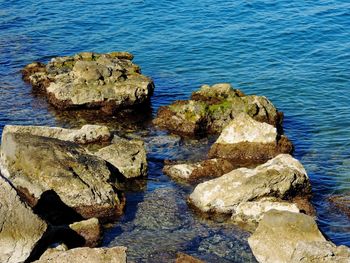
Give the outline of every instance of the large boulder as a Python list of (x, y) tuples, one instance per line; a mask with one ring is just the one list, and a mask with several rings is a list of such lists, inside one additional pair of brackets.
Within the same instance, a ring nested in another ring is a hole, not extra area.
[(99, 222), (100, 221), (96, 218), (90, 218), (90, 219), (77, 222), (73, 223), (69, 225), (69, 228), (76, 232), (79, 235), (85, 239), (85, 243), (84, 246), (89, 247), (97, 247), (99, 244), (101, 239), (102, 231)]
[[(210, 213), (219, 213), (232, 214), (241, 213), (241, 209), (239, 209), (239, 205), (243, 203), (262, 200), (266, 201), (265, 197), (273, 197), (279, 200), (290, 200), (297, 196), (308, 196), (311, 192), (311, 187), (305, 170), (301, 163), (288, 154), (282, 154), (263, 164), (253, 169), (241, 168), (234, 170), (218, 178), (197, 185), (193, 192), (189, 197), (189, 201), (191, 205), (203, 212)], [(264, 212), (265, 208), (260, 211)], [(254, 217), (258, 216), (254, 213)]]
[(0, 262), (5, 263), (11, 263), (24, 262), (30, 255), (32, 251), (41, 239), (47, 228), (47, 224), (31, 211), (32, 210), (22, 202), (16, 192), (7, 180), (6, 181), (0, 174)]
[(203, 178), (214, 177), (219, 177), (231, 171), (236, 167), (232, 163), (227, 160), (223, 159), (211, 159), (193, 163), (186, 163), (170, 164), (166, 164), (163, 169), (164, 173), (174, 179), (182, 181), (193, 181), (198, 180)]
[(315, 221), (313, 218), (304, 214), (285, 211), (269, 210), (264, 216), (255, 232), (248, 240), (249, 244), (256, 259), (261, 263), (278, 263), (301, 262), (313, 263), (320, 262), (349, 262), (350, 258), (350, 250), (344, 246), (336, 247), (331, 243), (326, 240), (319, 230)]
[(159, 108), (154, 124), (160, 127), (175, 133), (187, 135), (193, 135), (205, 133), (220, 133), (224, 127), (228, 125), (239, 113), (245, 113), (260, 122), (265, 122), (277, 127), (280, 131), (283, 117), (283, 114), (277, 111), (275, 107), (266, 97), (253, 95), (246, 95), (234, 88), (229, 84), (222, 83), (211, 86), (203, 85), (200, 90), (193, 93), (190, 100), (177, 101), (168, 106), (163, 106)]
[(107, 167), (105, 161), (87, 153), (84, 148), (72, 142), (63, 141), (56, 139), (32, 135), (24, 133), (19, 133), (5, 132), (2, 137), (2, 150), (0, 162), (3, 175), (7, 177), (13, 184), (16, 189), (31, 207), (35, 207), (42, 196), (46, 196), (54, 192), (62, 202), (86, 219), (93, 217), (105, 220), (115, 218), (116, 215), (121, 213), (123, 207), (123, 203), (118, 197), (109, 183), (111, 176), (110, 172)]
[(212, 146), (208, 154), (209, 158), (224, 158), (232, 160), (236, 163), (244, 162), (245, 163), (249, 162), (254, 163), (263, 163), (281, 153), (291, 153), (293, 150), (293, 145), (284, 135), (280, 136), (275, 127), (267, 123), (262, 123), (255, 120), (245, 113), (242, 113), (237, 115), (235, 119), (228, 124), (223, 130), (216, 142)]
[(127, 261), (126, 251), (126, 247), (114, 247), (112, 248), (77, 248), (65, 251), (61, 251), (56, 249), (49, 249), (41, 256), (39, 260), (33, 262), (35, 263), (80, 263), (84, 262), (89, 263), (126, 263)]
[(127, 178), (133, 178), (147, 175), (147, 162), (145, 146), (143, 141), (139, 140), (128, 140), (121, 138), (115, 137), (112, 144), (99, 150), (95, 155), (103, 159), (111, 164), (118, 169), (123, 176)]
[(8, 132), (13, 133), (25, 133), (40, 136), (59, 139), (62, 140), (74, 142), (81, 144), (85, 144), (99, 142), (109, 141), (111, 137), (111, 133), (107, 126), (93, 125), (85, 125), (80, 128), (82, 129), (66, 129), (57, 127), (37, 126), (25, 126), (9, 125), (4, 126), (3, 134)]
[(61, 57), (54, 58), (46, 65), (39, 63), (32, 63), (26, 66), (22, 71), (23, 79), (31, 83), (33, 87), (42, 91), (46, 92), (49, 102), (60, 109), (79, 108), (97, 108), (109, 113), (114, 113), (116, 109), (136, 106), (148, 102), (154, 89), (153, 81), (148, 77), (142, 75), (139, 67), (130, 61), (134, 58), (130, 53), (124, 52), (115, 52), (103, 54), (84, 52), (73, 56)]

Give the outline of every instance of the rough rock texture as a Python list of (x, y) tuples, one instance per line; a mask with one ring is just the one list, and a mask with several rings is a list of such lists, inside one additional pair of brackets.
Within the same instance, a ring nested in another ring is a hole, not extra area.
[(101, 238), (102, 233), (101, 228), (99, 222), (97, 218), (92, 218), (90, 219), (74, 223), (69, 225), (70, 228), (85, 239), (85, 246), (90, 247), (94, 247), (98, 246)]
[(210, 177), (218, 177), (231, 171), (236, 167), (230, 162), (226, 160), (222, 159), (210, 159), (199, 162), (195, 163), (173, 164), (168, 164), (164, 166), (163, 171), (165, 174), (175, 179), (189, 181), (196, 180), (201, 178)]
[[(313, 262), (349, 262), (350, 255), (349, 250), (343, 247), (336, 248), (332, 243), (326, 241), (326, 240), (318, 229), (317, 225), (313, 218), (304, 214), (285, 211), (269, 210), (264, 216), (257, 229), (248, 241), (253, 253), (258, 261), (262, 263)], [(325, 261), (321, 260), (328, 259)]]
[(264, 164), (253, 169), (241, 168), (232, 171), (218, 178), (199, 184), (194, 190), (189, 199), (190, 204), (194, 206), (198, 209), (203, 212), (226, 213), (230, 214), (234, 213), (238, 205), (243, 202), (256, 201), (264, 197), (274, 197), (284, 200), (288, 200), (296, 196), (310, 195), (311, 187), (305, 170), (301, 163), (288, 154), (281, 154)]
[(112, 140), (113, 144), (101, 149), (94, 154), (108, 162), (114, 166), (127, 178), (133, 178), (147, 175), (147, 163), (145, 146), (143, 141), (137, 140), (128, 140), (121, 138), (116, 138), (116, 137)]
[(293, 144), (284, 136), (279, 136), (276, 128), (269, 124), (258, 122), (245, 113), (240, 114), (224, 128), (221, 134), (208, 153), (209, 158), (224, 158), (233, 160), (236, 162), (245, 162), (249, 161), (253, 163), (262, 163), (272, 158), (281, 153), (291, 153), (293, 150)]
[(109, 183), (110, 177), (110, 173), (104, 161), (94, 156), (87, 154), (83, 148), (74, 143), (45, 137), (35, 136), (27, 134), (5, 132), (2, 137), (1, 170), (3, 174), (12, 182), (16, 189), (31, 207), (35, 206), (44, 193), (55, 192), (64, 204), (72, 208), (86, 219), (93, 217), (101, 219), (111, 219), (121, 212), (123, 204), (118, 197)]
[(203, 261), (191, 256), (184, 253), (179, 252), (178, 254), (177, 252), (176, 259), (175, 263), (204, 263)]
[(59, 251), (55, 249), (49, 249), (41, 256), (39, 260), (33, 262), (38, 263), (97, 263), (127, 263), (126, 251), (126, 247), (114, 247), (112, 248), (78, 248), (65, 251)]
[(287, 202), (283, 202), (276, 200), (273, 198), (263, 198), (258, 201), (243, 202), (238, 205), (232, 215), (231, 219), (236, 222), (251, 222), (255, 223), (260, 221), (264, 214), (268, 211), (273, 210), (271, 209), (282, 211), (288, 211), (298, 213), (300, 212), (296, 204), (291, 203)]
[(329, 201), (334, 204), (337, 208), (343, 212), (349, 217), (350, 217), (350, 192), (347, 192), (349, 193), (338, 195), (336, 195), (329, 197)]
[(80, 130), (72, 129), (66, 129), (57, 127), (37, 126), (26, 126), (6, 125), (4, 128), (3, 133), (9, 132), (12, 133), (25, 133), (40, 136), (52, 138), (84, 144), (98, 142), (107, 141), (111, 139), (111, 134), (107, 126), (93, 125), (86, 125), (82, 126)]
[(25, 261), (29, 256), (33, 249), (46, 231), (47, 227), (46, 223), (33, 213), (31, 209), (21, 202), (19, 197), (11, 185), (0, 175), (0, 262), (5, 263), (16, 263)]
[(151, 95), (154, 89), (153, 81), (149, 78), (141, 74), (141, 69), (130, 61), (134, 58), (130, 53), (124, 52), (115, 52), (103, 54), (84, 52), (73, 56), (61, 57), (54, 58), (46, 65), (39, 63), (32, 63), (26, 66), (22, 71), (23, 79), (31, 83), (34, 88), (46, 92), (49, 102), (58, 108), (65, 109), (81, 107), (86, 108), (101, 108), (104, 112), (113, 113), (116, 109), (139, 105), (149, 101)]
[(318, 241), (310, 241), (312, 242), (304, 241), (299, 241), (297, 244), (289, 262), (294, 263), (300, 263), (298, 262), (307, 263), (350, 263), (350, 249), (345, 246), (336, 246), (330, 242)]
[(240, 113), (244, 112), (259, 122), (265, 122), (277, 127), (280, 131), (283, 117), (283, 114), (277, 111), (273, 104), (265, 97), (253, 95), (246, 96), (241, 91), (232, 88), (230, 84), (216, 84), (212, 86), (204, 85), (199, 90), (193, 93), (190, 100), (181, 101), (177, 101), (168, 106), (164, 106), (159, 108), (157, 116), (153, 123), (159, 127), (163, 128), (178, 134), (193, 135), (205, 133), (220, 133), (224, 127)]

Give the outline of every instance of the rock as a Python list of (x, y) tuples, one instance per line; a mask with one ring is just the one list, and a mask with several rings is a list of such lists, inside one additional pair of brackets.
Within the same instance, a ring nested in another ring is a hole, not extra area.
[(85, 239), (86, 243), (85, 242), (85, 246), (90, 247), (94, 247), (98, 246), (101, 238), (102, 233), (99, 222), (97, 218), (92, 218), (90, 219), (74, 223), (69, 225), (70, 228)]
[(223, 213), (230, 214), (234, 213), (239, 204), (252, 201), (257, 201), (264, 197), (274, 197), (283, 200), (289, 200), (296, 196), (308, 196), (311, 192), (311, 187), (305, 170), (301, 163), (288, 154), (282, 154), (269, 161), (253, 169), (243, 168), (236, 169), (218, 178), (199, 184), (194, 190), (189, 199), (190, 204), (203, 212), (216, 213)]
[(307, 263), (350, 263), (350, 249), (345, 246), (336, 246), (330, 242), (320, 241), (299, 241), (297, 244), (295, 249), (292, 254), (291, 259), (289, 262), (294, 263), (304, 262)]
[(199, 162), (195, 163), (173, 164), (169, 164), (164, 166), (163, 171), (165, 174), (175, 179), (189, 181), (191, 181), (207, 177), (218, 177), (231, 171), (236, 167), (230, 162), (226, 160), (222, 159), (210, 159)]
[(287, 202), (283, 202), (276, 200), (273, 198), (263, 198), (258, 201), (243, 202), (238, 205), (232, 215), (231, 219), (236, 222), (255, 223), (259, 222), (265, 213), (273, 209), (281, 211), (288, 211), (298, 213), (300, 212), (296, 204)]
[(6, 181), (0, 174), (0, 262), (5, 263), (11, 263), (24, 262), (29, 256), (47, 230), (47, 224), (32, 212), (33, 211), (22, 202), (16, 192), (7, 180)]
[(46, 65), (39, 63), (32, 63), (26, 66), (22, 71), (23, 79), (31, 83), (34, 89), (38, 89), (46, 92), (49, 102), (58, 108), (62, 109), (79, 108), (97, 108), (109, 113), (114, 113), (117, 109), (131, 107), (143, 104), (149, 101), (154, 89), (153, 81), (148, 77), (142, 75), (139, 67), (130, 61), (133, 57), (130, 53), (124, 52), (115, 52), (103, 54), (88, 52), (84, 52), (70, 57), (58, 57), (54, 58)]
[(221, 134), (217, 140), (212, 146), (208, 154), (209, 158), (223, 158), (230, 159), (237, 163), (241, 162), (262, 163), (276, 156), (281, 153), (292, 153), (293, 149), (292, 143), (284, 136), (279, 136), (275, 127), (269, 124), (258, 122), (245, 113), (240, 114), (224, 128)]
[[(254, 255), (259, 262), (263, 263), (306, 262), (341, 262), (334, 259), (341, 259), (337, 255), (343, 255), (347, 253), (346, 259), (349, 260), (349, 251), (344, 253), (344, 248), (337, 249), (329, 241), (328, 243), (319, 230), (315, 221), (313, 218), (304, 214), (285, 211), (269, 210), (264, 216), (255, 232), (248, 240), (250, 246)], [(321, 261), (326, 259), (329, 261)]]
[(146, 152), (145, 147), (143, 141), (137, 140), (127, 140), (122, 138), (113, 139), (113, 144), (109, 146), (103, 148), (94, 154), (108, 162), (114, 166), (127, 178), (133, 178), (147, 175), (147, 163)]
[(349, 217), (350, 217), (350, 193), (345, 193), (347, 194), (336, 195), (329, 197), (329, 201), (334, 204), (337, 208), (343, 212)]
[(159, 127), (181, 135), (199, 135), (207, 133), (220, 133), (224, 127), (228, 125), (238, 114), (245, 113), (260, 122), (265, 122), (275, 126), (280, 132), (282, 129), (282, 125), (283, 114), (277, 111), (273, 104), (265, 97), (253, 95), (247, 96), (240, 91), (232, 88), (230, 84), (216, 84), (211, 87), (207, 85), (203, 85), (200, 90), (192, 93), (191, 100), (177, 101), (168, 106), (163, 106), (159, 108), (156, 118), (153, 123)]
[(70, 129), (66, 129), (57, 127), (37, 126), (25, 126), (7, 125), (4, 127), (3, 134), (8, 132), (13, 133), (25, 133), (33, 135), (41, 136), (45, 137), (54, 138), (61, 140), (75, 142), (81, 144), (86, 144), (90, 143), (99, 142), (109, 141), (111, 137), (111, 134), (107, 126), (93, 125), (86, 125), (82, 126), (80, 130)]
[[(122, 200), (120, 200), (110, 184), (111, 175), (104, 161), (94, 156), (88, 154), (85, 149), (75, 143), (44, 137), (27, 134), (6, 132), (2, 137), (1, 171), (12, 183), (21, 196), (31, 207), (35, 207), (42, 196), (57, 194), (58, 198), (65, 204), (86, 219), (94, 217), (104, 220), (113, 219), (117, 215), (121, 213), (124, 205)], [(52, 198), (47, 200), (52, 202)], [(56, 207), (52, 203), (51, 207)]]
[(89, 263), (87, 262), (96, 263), (127, 263), (126, 251), (126, 247), (114, 247), (112, 248), (77, 248), (66, 251), (60, 251), (53, 249), (48, 250), (41, 256), (39, 260), (33, 262), (37, 263), (80, 263), (84, 262)]
[(178, 254), (177, 252), (176, 259), (175, 263), (203, 263), (203, 261), (191, 256), (184, 253), (179, 252)]

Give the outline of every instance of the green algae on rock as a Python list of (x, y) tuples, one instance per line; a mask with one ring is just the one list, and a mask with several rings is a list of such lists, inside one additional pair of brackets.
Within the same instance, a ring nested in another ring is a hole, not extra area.
[(132, 108), (149, 102), (154, 89), (154, 83), (150, 78), (141, 74), (140, 67), (131, 62), (133, 55), (126, 52), (114, 52), (103, 54), (88, 52), (84, 52), (71, 56), (53, 58), (47, 65), (37, 62), (32, 63), (26, 66), (22, 71), (23, 79), (31, 84), (34, 89), (45, 92), (50, 103), (60, 109), (83, 108), (91, 108), (100, 109), (105, 112), (111, 114), (115, 113), (118, 109), (127, 108)]
[(157, 116), (154, 120), (154, 124), (159, 127), (175, 133), (186, 135), (196, 135), (210, 133), (220, 133), (224, 127), (240, 113), (246, 113), (257, 121), (269, 123), (274, 126), (280, 131), (282, 130), (283, 113), (277, 111), (275, 107), (266, 97), (253, 95), (246, 95), (238, 89), (233, 89), (230, 84), (222, 83), (211, 86), (203, 85), (199, 91), (193, 92), (190, 100), (176, 101), (170, 105), (160, 107), (158, 111)]

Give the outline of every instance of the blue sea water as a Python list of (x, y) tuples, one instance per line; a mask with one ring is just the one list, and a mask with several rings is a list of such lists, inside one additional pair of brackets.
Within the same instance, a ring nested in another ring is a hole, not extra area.
[[(0, 134), (5, 124), (32, 124), (70, 126), (78, 125), (77, 119), (67, 119), (48, 105), (43, 98), (32, 93), (30, 87), (21, 80), (20, 69), (25, 65), (36, 60), (47, 62), (52, 56), (69, 55), (83, 51), (105, 52), (123, 50), (132, 52), (135, 56), (134, 62), (140, 65), (144, 73), (154, 79), (156, 88), (152, 101), (153, 113), (161, 105), (165, 105), (176, 99), (184, 99), (201, 85), (228, 82), (248, 94), (266, 95), (285, 115), (285, 133), (293, 142), (296, 148), (295, 155), (304, 165), (312, 182), (314, 193), (313, 203), (317, 210), (317, 221), (322, 231), (336, 244), (350, 245), (350, 220), (326, 200), (331, 194), (350, 192), (350, 2), (345, 0), (299, 1), (280, 0), (222, 1), (204, 0), (200, 1), (184, 0), (172, 1), (138, 0), (116, 1), (101, 0), (89, 1), (64, 1), (0, 0)], [(151, 161), (151, 167), (156, 167), (154, 177), (161, 176), (163, 184), (173, 187), (173, 183), (160, 174), (160, 163)], [(149, 189), (157, 188), (157, 183), (150, 181)]]

